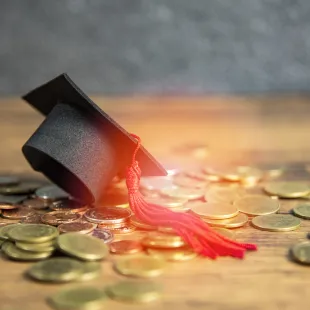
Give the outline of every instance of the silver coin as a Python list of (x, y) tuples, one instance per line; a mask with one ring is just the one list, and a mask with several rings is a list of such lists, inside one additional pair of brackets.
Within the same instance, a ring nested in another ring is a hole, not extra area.
[(0, 194), (9, 195), (17, 195), (30, 194), (32, 193), (41, 186), (42, 186), (42, 183), (30, 181), (31, 182), (23, 182), (16, 185), (1, 187), (0, 188)]
[(101, 207), (103, 208), (93, 209), (89, 209), (89, 210), (85, 212), (84, 216), (86, 220), (93, 223), (102, 224), (116, 224), (125, 222), (129, 219), (131, 215), (131, 211), (128, 209), (121, 208), (117, 207)]
[(0, 186), (8, 186), (17, 185), (20, 181), (18, 177), (14, 176), (7, 175), (3, 175), (1, 176), (0, 177)]
[(13, 204), (18, 204), (27, 198), (29, 196), (23, 195), (0, 195), (0, 203)]
[(140, 183), (140, 187), (146, 190), (153, 191), (160, 191), (165, 188), (170, 188), (174, 186), (173, 183), (173, 178), (170, 176), (157, 176), (155, 177), (142, 177)]
[(97, 238), (102, 240), (105, 243), (109, 243), (113, 241), (114, 237), (113, 233), (111, 231), (97, 228), (93, 230), (92, 235), (93, 236)]
[(69, 198), (70, 195), (66, 192), (60, 188), (55, 185), (49, 185), (40, 188), (36, 190), (35, 195), (39, 198), (45, 200), (54, 201)]

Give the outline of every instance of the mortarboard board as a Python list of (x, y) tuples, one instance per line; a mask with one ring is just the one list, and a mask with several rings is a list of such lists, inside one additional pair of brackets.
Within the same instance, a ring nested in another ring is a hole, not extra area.
[[(34, 170), (41, 172), (48, 178), (69, 193), (74, 197), (89, 203), (99, 201), (106, 187), (116, 175), (123, 174), (124, 169), (128, 166), (136, 145), (136, 140), (114, 120), (97, 106), (66, 74), (63, 74), (23, 96), (26, 101), (46, 117), (43, 122), (25, 144), (22, 149), (24, 155)], [(141, 146), (136, 155), (143, 174), (152, 176), (161, 175), (166, 175), (165, 169), (155, 160), (153, 156)]]

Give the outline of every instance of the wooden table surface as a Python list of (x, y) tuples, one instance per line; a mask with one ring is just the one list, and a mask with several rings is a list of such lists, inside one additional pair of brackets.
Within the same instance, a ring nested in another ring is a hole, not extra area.
[[(93, 98), (97, 103), (129, 131), (140, 135), (146, 147), (168, 168), (181, 167), (221, 162), (243, 163), (247, 164), (264, 163), (285, 164), (294, 162), (294, 167), (310, 160), (310, 99), (301, 96), (211, 97), (165, 98), (161, 97), (143, 98)], [(164, 286), (164, 293), (161, 301), (148, 305), (130, 305), (108, 300), (102, 309), (157, 309), (235, 310), (280, 309), (308, 309), (310, 300), (310, 267), (302, 266), (291, 262), (287, 254), (289, 247), (299, 241), (306, 240), (310, 227), (310, 221), (303, 220), (300, 228), (296, 231), (284, 233), (263, 232), (255, 229), (249, 225), (237, 231), (237, 240), (256, 243), (260, 249), (256, 252), (248, 253), (243, 261), (226, 257), (214, 261), (202, 258), (182, 263), (169, 263), (163, 275), (156, 280)], [(21, 153), (21, 147), (44, 118), (20, 100), (12, 98), (1, 98), (0, 103), (0, 137), (2, 148), (0, 155), (0, 171), (26, 172), (32, 173)], [(0, 309), (50, 309), (44, 300), (57, 290), (76, 284), (54, 285), (45, 285), (27, 280), (22, 274), (30, 264), (13, 262), (0, 259)], [(112, 270), (111, 265), (113, 258), (109, 258), (103, 265), (102, 277), (84, 284), (103, 287), (123, 278)], [(191, 152), (190, 146), (208, 145), (209, 155), (204, 157)], [(281, 212), (288, 212), (298, 201), (282, 201)], [(299, 178), (308, 179), (307, 173), (301, 173)]]

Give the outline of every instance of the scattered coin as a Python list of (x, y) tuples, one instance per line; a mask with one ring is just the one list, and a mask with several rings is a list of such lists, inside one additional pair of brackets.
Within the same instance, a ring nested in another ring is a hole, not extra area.
[(231, 204), (227, 203), (218, 202), (214, 202), (210, 201), (212, 202), (198, 202), (194, 204), (192, 204), (191, 208), (191, 212), (201, 217), (203, 217), (213, 219), (224, 219), (233, 217), (237, 215), (239, 211), (238, 211), (237, 207)]
[(36, 189), (42, 185), (41, 183), (35, 182), (25, 182), (12, 186), (4, 187), (0, 187), (0, 194), (9, 195), (18, 195), (29, 194), (33, 193)]
[(217, 232), (222, 235), (230, 239), (235, 239), (235, 233), (232, 231), (228, 229), (224, 228), (217, 227), (213, 227), (212, 230)]
[(9, 231), (17, 226), (21, 225), (17, 223), (15, 224), (10, 224), (3, 226), (0, 227), (0, 240), (9, 240), (8, 233)]
[(18, 208), (10, 210), (4, 210), (2, 211), (2, 215), (4, 218), (11, 219), (20, 219), (28, 217), (32, 215), (33, 213), (33, 212), (30, 208), (24, 207), (19, 206)]
[(149, 230), (156, 230), (157, 228), (155, 227), (142, 222), (138, 219), (137, 218), (134, 214), (132, 217), (131, 215), (130, 221), (133, 225), (140, 229)]
[(238, 215), (232, 218), (221, 220), (215, 220), (206, 218), (202, 218), (202, 220), (211, 226), (225, 228), (237, 228), (245, 225), (248, 221), (248, 217), (246, 214), (240, 213)]
[(20, 181), (18, 177), (10, 175), (0, 175), (0, 186), (8, 186), (17, 185)]
[(110, 231), (114, 234), (126, 234), (134, 232), (136, 229), (136, 227), (130, 223), (127, 224), (126, 223), (123, 227), (117, 228), (111, 228)]
[(291, 215), (285, 214), (271, 214), (269, 215), (265, 215), (254, 217), (252, 220), (252, 225), (256, 228), (263, 230), (272, 231), (282, 232), (283, 231), (289, 231), (297, 229), (300, 225), (300, 220), (297, 218)]
[(140, 242), (133, 240), (122, 240), (118, 241), (115, 241), (110, 244), (110, 252), (114, 254), (132, 254), (140, 252), (144, 251), (143, 250), (143, 249)]
[(259, 215), (266, 215), (270, 214), (275, 213), (279, 210), (280, 206), (280, 204), (278, 200), (268, 197), (261, 195), (248, 195), (243, 197), (236, 200), (235, 200), (234, 204), (240, 212), (250, 215), (256, 216)]
[(112, 232), (111, 231), (98, 228), (97, 228), (92, 232), (92, 236), (97, 238), (101, 240), (105, 243), (109, 243), (113, 241), (114, 237)]
[(58, 236), (58, 232), (56, 228), (52, 226), (41, 224), (19, 224), (21, 225), (16, 225), (11, 229), (7, 232), (7, 236), (11, 239), (16, 241), (32, 243), (40, 243), (49, 241), (57, 237)]
[(9, 258), (13, 260), (24, 261), (32, 261), (45, 259), (52, 255), (52, 251), (44, 252), (31, 252), (22, 250), (15, 246), (12, 242), (6, 241), (2, 246), (1, 248), (5, 255)]
[(166, 188), (170, 188), (173, 187), (173, 178), (170, 176), (158, 176), (154, 177), (142, 177), (140, 181), (140, 187), (143, 189), (150, 191), (160, 191)]
[(0, 195), (0, 205), (2, 204), (6, 204), (10, 205), (10, 204), (14, 205), (19, 204), (28, 197), (26, 196), (28, 195)]
[(23, 220), (17, 220), (7, 219), (0, 217), (0, 225), (2, 226), (10, 224), (21, 223), (19, 222)]
[(208, 174), (204, 173), (202, 170), (186, 170), (185, 169), (184, 174), (191, 178), (203, 181), (212, 182), (218, 182), (222, 179), (220, 177), (216, 175)]
[(240, 179), (240, 175), (237, 168), (236, 167), (221, 165), (223, 166), (214, 167), (216, 166), (210, 167), (212, 166), (207, 166), (203, 168), (203, 171), (207, 174), (218, 176), (220, 178), (229, 181), (239, 181)]
[(284, 173), (285, 169), (285, 167), (284, 166), (280, 166), (276, 164), (268, 164), (264, 163), (266, 164), (259, 164), (258, 167), (262, 170), (265, 177), (270, 178), (276, 178), (280, 176)]
[(146, 256), (133, 256), (125, 257), (116, 261), (114, 264), (114, 268), (121, 274), (127, 276), (140, 277), (142, 278), (159, 276), (163, 271), (164, 265), (165, 265), (163, 260), (158, 258)]
[(310, 185), (306, 182), (299, 182), (295, 181), (289, 182), (279, 181), (275, 181), (273, 182), (269, 182), (265, 184), (264, 189), (268, 194), (278, 196), (282, 198), (299, 198), (305, 196), (310, 193)]
[(205, 195), (205, 200), (208, 202), (222, 202), (231, 203), (237, 199), (245, 195), (245, 193), (244, 189), (238, 188), (240, 187), (235, 188), (219, 186), (214, 186), (209, 189)]
[(84, 234), (88, 234), (92, 232), (97, 226), (96, 224), (85, 222), (74, 222), (70, 223), (65, 223), (58, 226), (58, 229), (60, 233), (76, 232)]
[(41, 216), (41, 220), (43, 223), (55, 226), (61, 225), (59, 224), (69, 223), (80, 220), (81, 219), (81, 215), (77, 213), (68, 212), (52, 211)]
[(40, 188), (36, 190), (35, 194), (38, 198), (49, 201), (55, 201), (63, 199), (67, 199), (69, 198), (69, 194), (60, 188), (55, 185), (49, 185)]
[(42, 243), (34, 243), (18, 242), (20, 241), (15, 242), (16, 247), (17, 247), (22, 250), (26, 251), (35, 252), (48, 252), (53, 251), (55, 250), (55, 246), (56, 244), (54, 240), (50, 241), (49, 241)]
[(54, 258), (50, 258), (46, 260), (39, 262), (35, 264), (27, 271), (27, 275), (34, 279), (39, 281), (50, 282), (67, 282), (72, 281), (78, 279), (82, 275), (83, 271), (83, 262), (71, 258), (63, 257), (58, 257)]
[(293, 257), (296, 261), (300, 263), (309, 265), (310, 263), (310, 242), (308, 241), (304, 241), (293, 246), (291, 250)]
[(79, 277), (79, 280), (82, 281), (86, 281), (91, 280), (96, 278), (100, 275), (101, 269), (101, 265), (100, 263), (95, 261), (90, 261), (92, 262), (84, 262), (83, 264), (83, 268), (82, 273)]
[(67, 254), (80, 259), (88, 261), (99, 260), (106, 258), (108, 254), (108, 247), (98, 239), (94, 237), (89, 235), (85, 235), (77, 233), (68, 233), (58, 236), (57, 243), (60, 250)]
[(160, 192), (162, 195), (174, 198), (182, 199), (193, 200), (201, 198), (204, 196), (204, 189), (200, 189), (182, 188), (178, 187), (174, 186), (176, 187), (165, 188), (160, 191)]
[(29, 208), (37, 210), (47, 209), (49, 206), (49, 204), (42, 200), (35, 198), (31, 198), (23, 201), (23, 205)]
[(153, 204), (168, 208), (174, 208), (181, 207), (188, 201), (185, 199), (180, 199), (165, 197), (158, 197), (154, 198), (150, 197), (145, 197), (145, 201), (150, 204)]
[(243, 166), (236, 167), (240, 177), (240, 181), (244, 184), (250, 185), (251, 184), (255, 184), (260, 181), (263, 177), (263, 172), (259, 169), (254, 167), (244, 166)]
[(19, 207), (19, 205), (18, 204), (14, 204), (2, 202), (0, 202), (0, 210), (9, 210), (18, 209)]
[(294, 215), (295, 215), (301, 218), (309, 220), (310, 218), (310, 204), (298, 204), (293, 210)]
[(173, 234), (167, 234), (159, 232), (151, 232), (144, 238), (143, 238), (141, 242), (143, 246), (147, 247), (158, 248), (176, 248), (183, 247), (186, 245), (184, 241), (180, 236)]
[(37, 213), (34, 213), (29, 216), (20, 220), (21, 223), (28, 224), (42, 224), (41, 217), (41, 215)]
[(156, 257), (169, 261), (185, 261), (190, 260), (196, 257), (198, 255), (193, 250), (189, 248), (169, 249), (160, 249), (148, 248), (147, 251), (148, 254), (154, 257)]
[(83, 212), (87, 210), (88, 206), (86, 205), (81, 204), (78, 202), (74, 200), (70, 199), (63, 199), (65, 200), (56, 201), (50, 204), (49, 208), (55, 211), (70, 212)]
[(131, 214), (130, 210), (128, 209), (119, 208), (113, 207), (103, 207), (105, 208), (89, 209), (84, 215), (85, 219), (90, 222), (101, 224), (116, 224), (126, 222), (130, 218)]
[(127, 222), (121, 222), (123, 223), (109, 224), (97, 224), (97, 227), (101, 229), (105, 229), (110, 230), (115, 229), (119, 229), (127, 225), (129, 223)]
[(106, 298), (106, 295), (103, 289), (98, 288), (94, 287), (73, 287), (75, 288), (70, 288), (59, 292), (55, 294), (51, 297), (48, 300), (49, 305), (55, 309), (60, 310), (58, 309), (69, 310), (97, 310), (102, 309), (103, 303)]
[(107, 295), (112, 299), (127, 302), (151, 302), (158, 299), (161, 294), (161, 288), (157, 283), (142, 281), (144, 282), (128, 281), (123, 281), (108, 287), (106, 291)]
[(190, 188), (199, 189), (205, 189), (208, 183), (205, 181), (201, 181), (197, 179), (194, 179), (184, 175), (176, 175), (173, 179), (173, 184), (180, 187)]

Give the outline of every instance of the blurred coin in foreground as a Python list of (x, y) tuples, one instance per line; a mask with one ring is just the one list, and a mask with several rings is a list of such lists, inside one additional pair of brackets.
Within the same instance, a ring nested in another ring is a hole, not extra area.
[(212, 202), (198, 202), (194, 204), (192, 204), (191, 208), (191, 212), (201, 217), (204, 217), (212, 219), (224, 219), (233, 217), (237, 215), (239, 211), (238, 211), (237, 207), (231, 204), (223, 202), (214, 202), (210, 201)]
[(293, 182), (275, 181), (273, 182), (268, 182), (264, 185), (264, 189), (268, 194), (278, 196), (282, 198), (298, 198), (303, 197), (310, 193), (310, 183), (305, 182), (291, 181)]
[(69, 198), (69, 194), (57, 186), (55, 185), (47, 185), (36, 190), (35, 194), (38, 198), (49, 201), (54, 201), (63, 199), (67, 199)]
[(108, 230), (97, 228), (92, 232), (92, 236), (99, 239), (105, 243), (111, 243), (114, 238), (114, 236), (112, 232)]
[(217, 227), (213, 227), (212, 229), (222, 235), (230, 239), (235, 239), (235, 232), (232, 231), (228, 229), (224, 228)]
[(293, 214), (301, 218), (309, 220), (310, 218), (310, 204), (300, 204), (293, 208)]
[(163, 189), (159, 192), (163, 195), (168, 197), (180, 199), (193, 200), (198, 199), (204, 197), (205, 189), (184, 188), (178, 187), (174, 186), (176, 187), (166, 188)]
[(246, 214), (240, 213), (236, 216), (228, 219), (219, 220), (215, 220), (206, 218), (202, 218), (202, 220), (211, 226), (217, 227), (228, 228), (236, 228), (244, 226), (248, 221), (248, 217)]
[(64, 290), (60, 291), (52, 296), (48, 300), (49, 305), (53, 308), (57, 310), (61, 309), (64, 310), (96, 310), (103, 309), (103, 303), (106, 299), (106, 295), (103, 289), (98, 288), (94, 287), (75, 287)]
[(133, 281), (123, 281), (108, 287), (106, 291), (108, 296), (113, 299), (120, 301), (129, 302), (151, 302), (158, 299), (161, 294), (161, 288), (158, 284), (151, 282), (145, 281), (141, 282)]
[(271, 214), (269, 215), (265, 215), (254, 217), (252, 220), (252, 225), (256, 228), (263, 230), (278, 232), (295, 230), (296, 229), (300, 226), (300, 220), (297, 218), (291, 215), (285, 214)]
[(140, 242), (135, 240), (122, 240), (118, 241), (115, 241), (110, 244), (110, 252), (114, 254), (132, 254), (140, 252), (144, 251), (143, 250), (143, 249)]
[(80, 220), (81, 219), (81, 215), (77, 213), (68, 212), (54, 211), (42, 215), (41, 217), (41, 221), (46, 224), (52, 225), (53, 226), (57, 226), (61, 224), (68, 223)]
[(198, 255), (193, 250), (185, 247), (184, 248), (172, 249), (160, 249), (148, 248), (147, 251), (148, 254), (154, 257), (156, 257), (169, 261), (185, 261), (190, 260), (196, 257)]
[(178, 235), (174, 234), (167, 234), (159, 232), (149, 232), (145, 238), (143, 238), (141, 242), (143, 246), (147, 247), (158, 248), (176, 248), (185, 246), (186, 244), (182, 238)]
[(291, 252), (294, 259), (298, 262), (304, 264), (310, 265), (310, 243), (309, 241), (305, 241), (294, 245), (291, 249)]
[(114, 265), (115, 270), (122, 274), (126, 276), (140, 277), (144, 278), (145, 277), (152, 277), (159, 276), (163, 271), (164, 265), (165, 265), (163, 260), (158, 258), (148, 256), (140, 255), (142, 256), (127, 257), (122, 258), (116, 261)]

